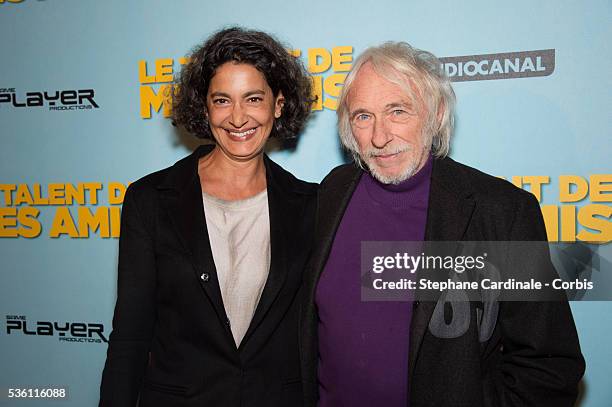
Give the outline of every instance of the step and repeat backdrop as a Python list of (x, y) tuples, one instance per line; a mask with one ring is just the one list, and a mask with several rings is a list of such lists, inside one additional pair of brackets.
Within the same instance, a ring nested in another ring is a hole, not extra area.
[[(314, 77), (315, 112), (295, 149), (269, 153), (273, 159), (300, 178), (317, 182), (345, 159), (335, 129), (337, 98), (353, 60), (365, 47), (389, 40), (405, 41), (439, 56), (458, 96), (457, 127), (452, 141), (452, 158), (506, 179), (536, 195), (542, 206), (550, 242), (565, 242), (568, 256), (557, 253), (556, 263), (580, 276), (588, 276), (602, 293), (612, 292), (611, 263), (612, 218), (611, 55), (612, 7), (608, 0), (583, 2), (560, 1), (464, 2), (441, 0), (419, 1), (382, 0), (375, 2), (333, 1), (194, 1), (0, 0), (0, 257), (0, 390), (0, 405), (37, 406), (52, 403), (45, 398), (6, 399), (8, 388), (49, 388), (67, 391), (67, 397), (52, 404), (79, 407), (96, 405), (116, 294), (116, 270), (121, 205), (127, 184), (148, 173), (166, 167), (190, 153), (199, 141), (171, 126), (170, 103), (166, 96), (192, 47), (220, 28), (235, 24), (272, 33), (300, 58)], [(612, 302), (591, 300), (583, 292), (571, 303), (587, 365), (579, 406), (609, 406), (612, 395), (609, 378), (612, 361)]]

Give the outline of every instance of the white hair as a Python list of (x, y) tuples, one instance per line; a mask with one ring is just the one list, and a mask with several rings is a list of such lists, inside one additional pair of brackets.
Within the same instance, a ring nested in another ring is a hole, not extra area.
[(352, 132), (347, 99), (354, 81), (359, 71), (365, 63), (370, 63), (375, 71), (383, 78), (402, 87), (413, 100), (421, 98), (427, 111), (427, 118), (423, 128), (423, 135), (434, 156), (443, 157), (448, 154), (450, 147), (450, 138), (453, 130), (454, 122), (455, 94), (439, 60), (432, 53), (415, 48), (405, 42), (387, 42), (380, 45), (367, 48), (355, 61), (350, 72), (346, 77), (339, 101), (337, 112), (339, 133), (343, 146), (352, 153), (354, 159), (359, 165), (363, 166), (362, 160), (359, 154), (359, 148)]

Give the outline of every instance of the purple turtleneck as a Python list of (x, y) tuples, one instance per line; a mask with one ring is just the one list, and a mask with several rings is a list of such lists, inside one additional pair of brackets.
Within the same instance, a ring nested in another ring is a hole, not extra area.
[(353, 194), (337, 231), (328, 260), (318, 283), (315, 299), (319, 315), (319, 407), (366, 406), (406, 407), (408, 402), (408, 367), (409, 329), (412, 316), (412, 302), (362, 302), (360, 270), (361, 241), (420, 241), (424, 239), (432, 163), (431, 156), (422, 169), (409, 179), (397, 185), (382, 184), (364, 172)]

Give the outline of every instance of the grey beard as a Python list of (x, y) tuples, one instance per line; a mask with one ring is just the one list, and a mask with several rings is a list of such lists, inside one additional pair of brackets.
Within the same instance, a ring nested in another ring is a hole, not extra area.
[(417, 167), (419, 163), (414, 161), (405, 169), (401, 173), (391, 176), (385, 175), (379, 172), (375, 166), (368, 166), (370, 172), (373, 177), (380, 182), (384, 184), (388, 184), (397, 185), (411, 177), (417, 172)]

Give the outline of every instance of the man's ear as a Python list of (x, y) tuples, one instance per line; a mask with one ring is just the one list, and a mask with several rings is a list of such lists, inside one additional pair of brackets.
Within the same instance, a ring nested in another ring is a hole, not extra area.
[(274, 115), (277, 119), (281, 117), (282, 111), (285, 102), (285, 98), (280, 90), (275, 101), (275, 111)]

